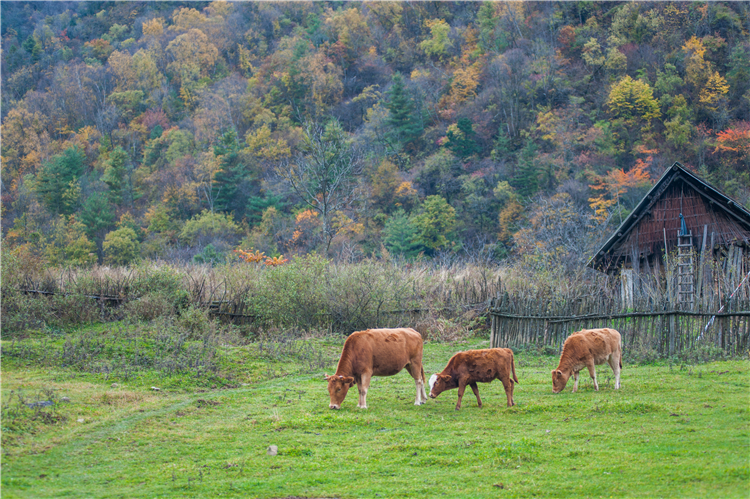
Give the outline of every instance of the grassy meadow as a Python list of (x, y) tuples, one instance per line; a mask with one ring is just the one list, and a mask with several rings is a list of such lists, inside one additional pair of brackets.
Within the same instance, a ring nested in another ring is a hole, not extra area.
[[(562, 394), (552, 395), (550, 373), (558, 359), (529, 349), (515, 353), (519, 383), (515, 392), (516, 407), (507, 408), (501, 383), (479, 384), (484, 407), (480, 410), (470, 389), (466, 392), (462, 409), (455, 412), (456, 390), (449, 391), (419, 407), (413, 405), (414, 383), (405, 371), (393, 377), (373, 379), (366, 410), (356, 409), (356, 389), (347, 396), (341, 411), (330, 411), (324, 373), (333, 373), (343, 340), (340, 336), (278, 342), (186, 341), (179, 348), (161, 345), (148, 327), (135, 328), (143, 339), (134, 341), (131, 326), (94, 326), (68, 335), (3, 342), (2, 389), (2, 494), (4, 498), (112, 497), (370, 497), (748, 497), (750, 364), (746, 358), (692, 365), (665, 361), (646, 364), (629, 363), (626, 352), (621, 390), (613, 390), (613, 375), (607, 366), (599, 366), (600, 392), (583, 372), (578, 393), (571, 394), (572, 381)], [(488, 347), (486, 338), (452, 343), (425, 343), (426, 376), (441, 369), (455, 351)], [(110, 338), (98, 347), (87, 335)], [(278, 446), (278, 456), (267, 455), (270, 445)]]

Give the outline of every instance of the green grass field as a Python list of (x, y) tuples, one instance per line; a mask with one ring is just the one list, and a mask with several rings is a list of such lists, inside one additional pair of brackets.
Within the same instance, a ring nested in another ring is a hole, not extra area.
[[(296, 354), (262, 355), (257, 344), (219, 348), (221, 370), (232, 374), (230, 383), (207, 384), (186, 374), (166, 375), (144, 369), (123, 379), (104, 373), (83, 373), (18, 352), (18, 346), (3, 342), (2, 389), (3, 415), (2, 498), (103, 497), (111, 498), (200, 497), (588, 497), (748, 497), (750, 493), (749, 361), (745, 359), (694, 365), (667, 364), (623, 365), (622, 390), (615, 391), (609, 366), (598, 366), (599, 393), (584, 371), (578, 393), (571, 394), (572, 381), (562, 394), (552, 395), (550, 370), (557, 366), (557, 357), (516, 353), (516, 407), (507, 408), (501, 383), (479, 384), (484, 408), (478, 409), (473, 394), (467, 389), (461, 411), (455, 411), (456, 391), (451, 390), (420, 407), (414, 406), (414, 383), (405, 371), (390, 378), (374, 378), (368, 397), (369, 410), (356, 409), (356, 389), (348, 394), (341, 411), (330, 411), (324, 373), (333, 373), (343, 340), (312, 339), (318, 361)], [(425, 344), (426, 375), (441, 370), (455, 351), (487, 347), (488, 342), (477, 339), (462, 344)], [(27, 403), (52, 397), (55, 406), (30, 408), (18, 400), (19, 389)], [(277, 456), (266, 455), (269, 445), (279, 446)]]

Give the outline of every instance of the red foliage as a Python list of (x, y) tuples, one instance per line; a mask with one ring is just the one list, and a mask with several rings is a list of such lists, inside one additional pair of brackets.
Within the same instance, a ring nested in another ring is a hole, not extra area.
[(151, 108), (144, 112), (139, 119), (144, 126), (150, 131), (157, 125), (161, 126), (163, 130), (167, 130), (169, 126), (169, 121), (165, 113), (162, 109), (155, 109)]
[(716, 146), (714, 153), (721, 151), (724, 152), (733, 152), (737, 153), (742, 157), (747, 156), (750, 151), (750, 122), (744, 121), (739, 121), (734, 127), (717, 133), (716, 138)]

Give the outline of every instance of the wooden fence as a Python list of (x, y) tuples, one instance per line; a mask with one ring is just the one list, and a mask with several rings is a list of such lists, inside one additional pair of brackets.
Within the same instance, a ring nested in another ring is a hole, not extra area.
[(573, 299), (547, 299), (542, 296), (511, 296), (506, 293), (491, 301), (489, 312), (491, 319), (491, 347), (514, 347), (524, 345), (553, 346), (560, 351), (567, 336), (582, 329), (608, 327), (616, 329), (621, 333), (624, 349), (656, 352), (661, 355), (674, 355), (706, 345), (717, 347), (730, 354), (736, 354), (747, 351), (750, 346), (750, 302), (746, 299), (729, 301), (720, 313), (704, 311), (694, 312), (673, 307), (665, 300), (640, 300), (634, 309), (624, 310), (619, 296), (603, 294)]

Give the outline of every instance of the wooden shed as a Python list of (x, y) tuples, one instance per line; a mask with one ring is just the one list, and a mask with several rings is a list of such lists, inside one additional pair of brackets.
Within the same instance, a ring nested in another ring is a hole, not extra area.
[(675, 296), (680, 302), (692, 300), (692, 295), (701, 293), (704, 278), (703, 267), (709, 261), (722, 261), (723, 272), (734, 276), (747, 274), (748, 269), (748, 247), (750, 243), (750, 213), (742, 206), (678, 163), (673, 163), (615, 232), (599, 249), (587, 264), (592, 268), (613, 275), (621, 274), (625, 278), (644, 275), (663, 276), (671, 271), (675, 278)]

